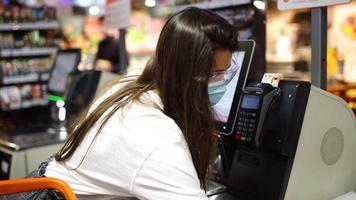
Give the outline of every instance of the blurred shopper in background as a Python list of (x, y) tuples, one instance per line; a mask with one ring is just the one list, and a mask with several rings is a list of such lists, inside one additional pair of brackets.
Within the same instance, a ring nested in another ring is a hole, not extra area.
[(125, 73), (128, 65), (128, 57), (126, 49), (125, 41), (125, 37), (126, 31), (123, 29), (105, 29), (104, 22), (105, 18), (103, 15), (99, 20), (104, 30), (104, 37), (102, 41), (100, 41), (95, 61), (95, 68), (99, 70), (109, 71), (120, 74)]

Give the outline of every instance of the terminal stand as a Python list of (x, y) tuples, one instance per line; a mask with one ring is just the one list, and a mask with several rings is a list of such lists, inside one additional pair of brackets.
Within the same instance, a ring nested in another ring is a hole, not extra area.
[(356, 121), (352, 112), (343, 100), (311, 85), (307, 82), (282, 80), (279, 85), (282, 94), (278, 103), (274, 105), (264, 124), (262, 132), (261, 147), (256, 147), (250, 142), (241, 140), (234, 134), (225, 139), (235, 144), (227, 146), (226, 152), (230, 152), (225, 157), (231, 165), (226, 186), (226, 192), (210, 196), (210, 199), (264, 200), (279, 200), (286, 199), (291, 200), (306, 199), (319, 200), (332, 199), (356, 188), (356, 162), (352, 153), (356, 151)]

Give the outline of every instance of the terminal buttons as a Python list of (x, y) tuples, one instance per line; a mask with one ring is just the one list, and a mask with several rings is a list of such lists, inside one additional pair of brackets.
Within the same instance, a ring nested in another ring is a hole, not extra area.
[(257, 121), (257, 114), (256, 112), (252, 112), (240, 111), (238, 115), (238, 119), (237, 124), (235, 137), (236, 139), (237, 140), (245, 142), (252, 142), (253, 138), (255, 134), (256, 125)]

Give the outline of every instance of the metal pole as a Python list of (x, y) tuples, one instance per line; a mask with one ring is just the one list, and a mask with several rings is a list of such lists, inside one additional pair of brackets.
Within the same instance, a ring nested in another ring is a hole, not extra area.
[(311, 77), (311, 81), (313, 85), (322, 89), (326, 90), (327, 86), (326, 60), (327, 40), (327, 7), (322, 7), (318, 8), (313, 8), (312, 11), (311, 22), (312, 20), (311, 40), (312, 56)]

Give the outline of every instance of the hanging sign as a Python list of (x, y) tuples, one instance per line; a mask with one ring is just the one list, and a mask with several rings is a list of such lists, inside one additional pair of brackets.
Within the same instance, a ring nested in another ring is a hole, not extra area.
[(350, 3), (352, 1), (350, 0), (278, 0), (278, 8), (281, 10), (293, 9), (306, 8), (321, 7), (333, 5)]
[(105, 17), (104, 27), (107, 28), (127, 28), (129, 25), (129, 21), (131, 13), (131, 0), (108, 0), (107, 3), (107, 9)]

